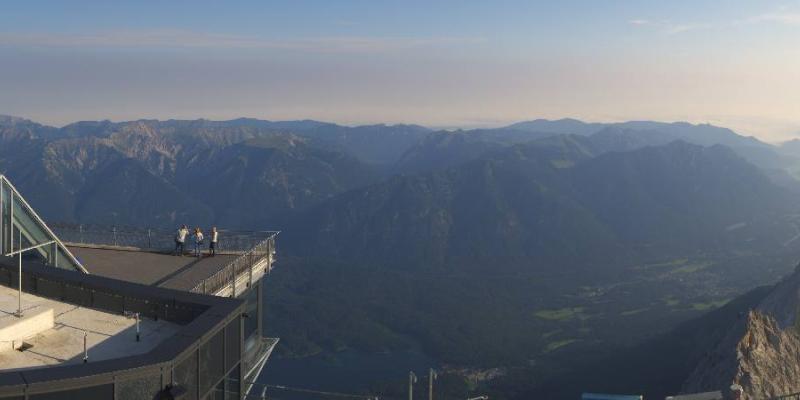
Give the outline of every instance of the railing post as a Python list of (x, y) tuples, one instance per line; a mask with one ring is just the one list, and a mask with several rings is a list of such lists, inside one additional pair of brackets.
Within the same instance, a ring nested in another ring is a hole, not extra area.
[(248, 288), (252, 287), (252, 281), (253, 277), (252, 274), (252, 270), (254, 265), (253, 258), (254, 258), (252, 253), (247, 257), (249, 258), (248, 267)]
[(267, 261), (266, 272), (267, 274), (271, 273), (272, 265), (273, 261), (274, 245), (274, 238), (270, 237), (268, 241), (267, 250)]
[(85, 244), (83, 236), (83, 232), (82, 225), (81, 223), (79, 226), (79, 242)]
[(83, 363), (87, 363), (89, 359), (88, 355), (88, 351), (87, 340), (88, 334), (85, 330), (84, 332), (83, 343), (84, 354), (83, 359)]
[(230, 273), (231, 273), (232, 297), (235, 298), (236, 296), (236, 276), (235, 267), (231, 269)]
[(151, 233), (151, 229), (149, 227), (148, 229), (148, 249), (152, 249)]
[(117, 234), (116, 227), (112, 227), (113, 237), (114, 246), (117, 246)]
[(136, 314), (135, 312), (136, 324), (136, 341), (139, 342), (140, 340), (140, 316), (138, 312)]
[(10, 252), (5, 247), (5, 225), (4, 221), (5, 215), (5, 210), (3, 198), (4, 194), (4, 177), (0, 174), (0, 253), (4, 254)]

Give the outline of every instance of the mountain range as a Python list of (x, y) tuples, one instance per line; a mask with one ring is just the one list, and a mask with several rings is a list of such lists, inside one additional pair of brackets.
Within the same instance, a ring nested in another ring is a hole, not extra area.
[(454, 371), (493, 369), (501, 376), (476, 387), (492, 391), (493, 398), (523, 398), (532, 391), (553, 390), (553, 383), (573, 379), (590, 360), (606, 360), (718, 308), (757, 286), (774, 283), (789, 272), (800, 251), (798, 214), (800, 150), (794, 141), (775, 146), (716, 126), (642, 121), (604, 124), (571, 120), (535, 120), (492, 129), (441, 131), (414, 125), (377, 125), (350, 127), (310, 120), (277, 122), (251, 119), (224, 121), (85, 121), (57, 128), (14, 117), (0, 117), (0, 172), (9, 176), (47, 221), (159, 227), (214, 224), (229, 229), (280, 229), (281, 270), (268, 281), (268, 321), (272, 333), (283, 338), (278, 357), (334, 356), (339, 352), (421, 352)]

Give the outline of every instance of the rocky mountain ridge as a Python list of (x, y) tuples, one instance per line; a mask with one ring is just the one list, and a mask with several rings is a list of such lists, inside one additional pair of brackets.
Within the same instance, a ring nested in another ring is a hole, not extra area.
[(767, 297), (755, 308), (746, 313), (742, 313), (739, 319), (720, 342), (700, 362), (684, 385), (683, 391), (688, 393), (724, 389), (736, 383), (743, 388), (746, 399), (768, 399), (784, 395), (800, 392), (800, 321), (798, 314), (800, 310), (800, 265), (794, 274), (788, 277), (775, 287)]

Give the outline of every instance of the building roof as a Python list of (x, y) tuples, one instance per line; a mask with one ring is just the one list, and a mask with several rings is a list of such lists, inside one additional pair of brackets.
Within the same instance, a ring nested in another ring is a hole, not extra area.
[[(18, 318), (14, 314), (17, 310), (17, 291), (0, 285), (0, 327), (14, 328), (14, 326), (40, 324), (34, 336), (22, 338), (15, 344), (6, 340), (0, 341), (0, 370), (14, 370), (56, 365), (82, 364), (84, 353), (84, 332), (86, 335), (89, 359), (93, 362), (147, 353), (160, 343), (178, 332), (179, 325), (163, 320), (141, 319), (140, 324), (140, 341), (136, 337), (136, 319), (132, 316), (127, 316), (105, 312), (24, 293), (22, 298), (23, 318)], [(32, 320), (43, 313), (52, 311), (53, 325), (49, 327)], [(19, 347), (25, 342), (25, 350), (21, 351), (14, 349)]]
[[(41, 335), (23, 340), (34, 345), (28, 351), (47, 350), (35, 358), (29, 355), (19, 359), (17, 354), (9, 358), (15, 365), (0, 362), (0, 386), (31, 385), (63, 379), (79, 379), (103, 372), (126, 370), (173, 360), (191, 350), (192, 346), (233, 319), (238, 319), (244, 307), (243, 300), (197, 294), (144, 285), (70, 271), (35, 263), (23, 263), (23, 307), (26, 315), (52, 306), (55, 326), (51, 329), (45, 329)], [(16, 298), (17, 267), (7, 259), (0, 259), (0, 286), (5, 294), (11, 293), (11, 306), (5, 300), (2, 314), (7, 316), (9, 307), (15, 310)], [(140, 313), (143, 333), (148, 338), (141, 347), (128, 343), (136, 334), (131, 329), (136, 320), (127, 320), (130, 313)], [(83, 337), (82, 331), (89, 333), (89, 363), (82, 364)], [(58, 342), (71, 342), (64, 348), (59, 348)], [(76, 336), (71, 330), (77, 331), (78, 348), (75, 344)], [(81, 351), (75, 356), (75, 348)], [(49, 364), (46, 357), (52, 357)]]

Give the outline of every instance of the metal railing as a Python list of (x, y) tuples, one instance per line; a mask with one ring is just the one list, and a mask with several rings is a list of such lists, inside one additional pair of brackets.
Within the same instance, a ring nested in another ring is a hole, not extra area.
[[(304, 396), (304, 398), (331, 399), (374, 400), (380, 400), (380, 396), (371, 394), (347, 393), (337, 392), (303, 388), (292, 387), (281, 385), (275, 385), (252, 381), (243, 381), (244, 385), (249, 385), (250, 387), (243, 399), (252, 400), (282, 399), (286, 393), (292, 393), (296, 396), (290, 396), (294, 398), (299, 394)], [(235, 379), (225, 378), (225, 382), (230, 385), (238, 386), (240, 381)], [(224, 391), (217, 389), (214, 393), (225, 394), (234, 394), (238, 395), (238, 392)]]
[(255, 345), (245, 351), (242, 357), (243, 376), (247, 378), (254, 378), (258, 376), (261, 370), (273, 351), (279, 340), (278, 338), (270, 338), (257, 336)]
[[(666, 397), (666, 400), (673, 400), (706, 399), (715, 399), (732, 398), (736, 398), (734, 394), (727, 397), (723, 396), (722, 391), (718, 391), (716, 392), (710, 392), (686, 394)], [(761, 399), (765, 400), (800, 400), (800, 392), (788, 394), (775, 396)]]
[[(275, 239), (280, 232), (276, 231), (247, 231), (219, 230), (219, 238), (216, 249), (218, 254), (238, 255), (220, 270), (202, 281), (189, 291), (196, 293), (215, 294), (228, 285), (232, 285), (232, 296), (236, 297), (236, 281), (246, 274), (248, 278), (247, 287), (253, 284), (253, 268), (266, 260), (266, 267), (270, 269), (276, 252)], [(78, 246), (125, 248), (170, 253), (174, 250), (176, 232), (163, 229), (91, 225), (64, 223), (50, 224), (53, 230), (67, 245)], [(186, 238), (189, 243), (191, 238)]]
[(796, 393), (795, 393), (778, 396), (772, 398), (769, 400), (800, 400), (800, 392)]
[(266, 268), (271, 268), (274, 256), (276, 252), (275, 245), (275, 239), (279, 232), (272, 232), (270, 236), (258, 243), (248, 250), (241, 254), (213, 275), (205, 279), (189, 291), (196, 293), (214, 294), (231, 284), (232, 297), (236, 297), (236, 281), (242, 275), (247, 274), (248, 278), (247, 286), (252, 285), (253, 279), (252, 275), (254, 267), (262, 262), (266, 261)]
[[(152, 228), (142, 228), (126, 226), (111, 226), (84, 224), (55, 223), (50, 225), (52, 229), (62, 241), (71, 245), (101, 246), (124, 247), (147, 250), (168, 252), (174, 250), (175, 244), (176, 230), (172, 230)], [(219, 240), (217, 244), (217, 252), (240, 254), (244, 253), (273, 236), (278, 232), (266, 231), (251, 231), (219, 230)], [(211, 239), (208, 231), (204, 231), (206, 244)], [(191, 235), (187, 239), (187, 248), (191, 246)]]

